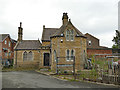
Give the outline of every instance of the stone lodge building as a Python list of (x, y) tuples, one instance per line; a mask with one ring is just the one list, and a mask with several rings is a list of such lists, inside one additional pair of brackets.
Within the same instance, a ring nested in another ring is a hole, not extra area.
[(25, 40), (21, 39), (23, 38), (22, 34), (23, 36), (23, 32), (22, 23), (20, 23), (20, 27), (18, 27), (18, 38), (17, 43), (14, 49), (14, 66), (21, 67), (36, 67), (36, 69), (39, 65), (40, 59), (40, 51), (39, 46), (40, 48), (41, 44), (39, 40)]
[[(68, 17), (67, 13), (63, 13), (62, 22), (62, 26), (59, 28), (46, 28), (44, 24), (43, 28), (42, 39), (41, 38), (42, 43), (38, 40), (24, 40), (22, 39), (23, 31), (22, 25), (21, 23), (19, 28), (18, 26), (18, 41), (16, 46), (14, 49), (15, 56), (14, 57), (14, 65), (18, 67), (40, 67), (38, 68), (50, 67), (52, 71), (53, 69), (55, 72), (56, 68), (56, 62), (58, 59), (58, 63), (59, 65), (63, 65), (65, 64), (69, 66), (69, 65), (73, 63), (73, 58), (75, 55), (75, 68), (76, 70), (80, 70), (84, 68), (83, 67), (86, 61), (87, 49), (86, 39), (85, 35), (80, 32), (72, 23), (70, 19), (68, 21)], [(59, 57), (59, 59), (56, 58)]]

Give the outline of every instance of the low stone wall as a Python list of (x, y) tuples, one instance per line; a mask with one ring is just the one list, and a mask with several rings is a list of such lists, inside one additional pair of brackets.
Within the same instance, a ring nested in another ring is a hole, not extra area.
[(14, 67), (21, 68), (39, 68), (39, 62), (18, 62), (16, 66), (15, 64)]

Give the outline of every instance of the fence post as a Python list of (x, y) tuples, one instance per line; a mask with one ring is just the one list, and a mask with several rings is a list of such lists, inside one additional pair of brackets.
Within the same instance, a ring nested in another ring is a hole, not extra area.
[(118, 72), (118, 83), (120, 86), (120, 62), (118, 62), (118, 67), (119, 65)]
[(73, 58), (73, 72), (74, 80), (76, 80), (75, 69), (75, 55)]
[(58, 75), (58, 58), (57, 56), (56, 63), (56, 72)]

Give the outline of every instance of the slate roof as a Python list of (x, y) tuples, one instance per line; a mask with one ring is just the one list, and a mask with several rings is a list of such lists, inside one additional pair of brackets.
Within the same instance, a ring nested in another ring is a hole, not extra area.
[(15, 50), (34, 50), (38, 49), (41, 45), (40, 41), (38, 40), (23, 40), (17, 44), (15, 48)]
[(92, 35), (88, 33), (86, 33), (85, 35), (87, 38), (87, 34), (88, 35), (98, 40), (99, 40), (99, 39)]
[(11, 39), (12, 43), (17, 43), (17, 41), (13, 39)]
[(65, 29), (68, 25), (72, 25), (74, 28), (76, 32), (79, 36), (85, 37), (85, 35), (80, 32), (71, 22), (70, 19), (66, 25), (62, 25), (56, 33), (51, 36), (59, 36), (63, 33)]
[(0, 34), (0, 42), (4, 42), (2, 41), (8, 36), (10, 35), (8, 34)]
[(86, 38), (84, 34), (83, 34), (72, 24), (70, 20), (69, 19), (68, 24), (64, 25), (63, 25), (59, 28), (44, 28), (43, 31), (42, 37), (42, 41), (45, 40), (46, 41), (50, 41), (50, 37), (58, 36), (62, 36), (61, 35), (64, 31), (66, 27), (70, 24), (71, 25), (75, 28), (75, 30), (80, 37), (85, 37)]
[(45, 40), (46, 41), (50, 41), (50, 37), (60, 29), (58, 28), (44, 28), (43, 31), (42, 37), (42, 41)]

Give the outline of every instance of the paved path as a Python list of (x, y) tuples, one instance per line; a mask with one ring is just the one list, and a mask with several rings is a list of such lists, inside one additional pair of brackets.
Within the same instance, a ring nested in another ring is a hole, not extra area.
[(64, 81), (56, 79), (50, 76), (48, 76), (42, 75), (34, 71), (23, 71), (25, 72), (21, 71), (23, 72), (3, 72), (2, 75), (2, 87), (5, 88), (117, 88), (116, 86), (110, 85), (103, 85), (90, 83), (84, 82), (76, 82)]

